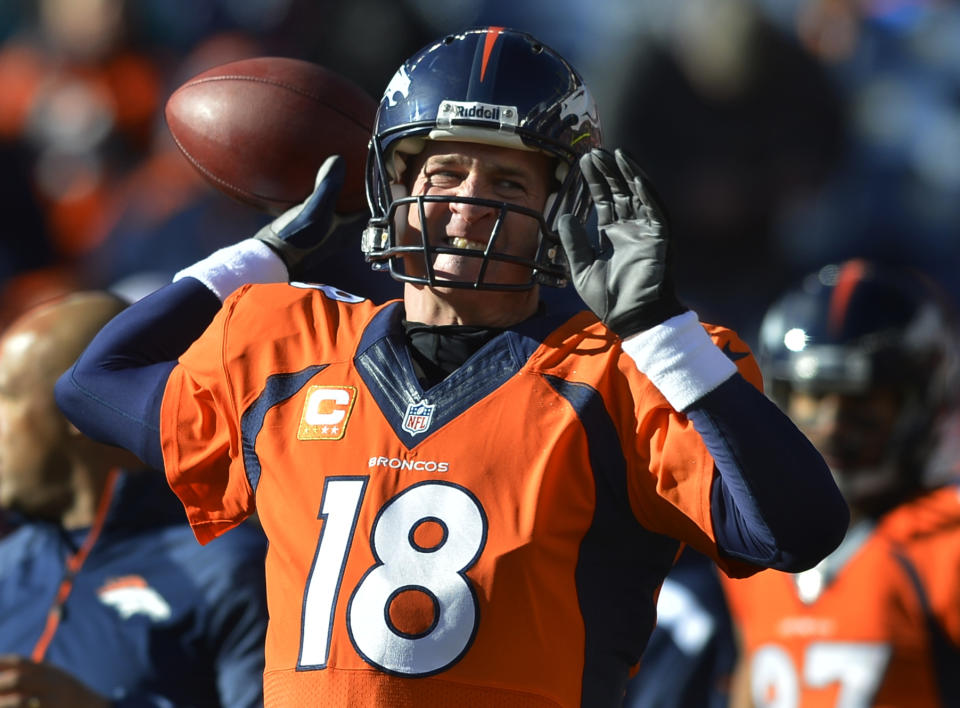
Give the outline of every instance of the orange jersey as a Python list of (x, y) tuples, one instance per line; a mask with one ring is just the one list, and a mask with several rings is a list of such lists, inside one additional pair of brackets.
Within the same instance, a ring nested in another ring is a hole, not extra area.
[(736, 625), (740, 628), (753, 705), (760, 706), (795, 707), (924, 707), (960, 705), (958, 669), (960, 665), (960, 488), (951, 485), (921, 496), (889, 512), (874, 527), (854, 526), (839, 549), (816, 569), (796, 575), (766, 570), (748, 579), (723, 581)]
[[(162, 407), (161, 437), (167, 475), (201, 542), (225, 532), (256, 510), (270, 542), (266, 568), (270, 621), (266, 645), (265, 696), (267, 705), (428, 706), (619, 706), (628, 673), (637, 661), (653, 623), (655, 594), (685, 540), (734, 573), (753, 570), (719, 559), (710, 521), (710, 490), (715, 466), (699, 435), (622, 352), (618, 340), (590, 312), (554, 322), (543, 316), (498, 335), (441, 383), (423, 392), (414, 374), (401, 327), (401, 303), (378, 306), (326, 287), (308, 288), (284, 284), (245, 286), (229, 297), (209, 329), (181, 358), (166, 386)], [(726, 329), (708, 328), (717, 343), (745, 353), (748, 347)], [(749, 355), (736, 362), (751, 381), (760, 384), (756, 362)]]

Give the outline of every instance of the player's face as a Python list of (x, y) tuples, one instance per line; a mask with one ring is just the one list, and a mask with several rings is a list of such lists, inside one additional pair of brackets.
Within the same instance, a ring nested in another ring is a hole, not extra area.
[(55, 403), (49, 378), (45, 379), (34, 362), (37, 338), (32, 331), (12, 331), (0, 340), (0, 506), (28, 514), (55, 518), (70, 500), (70, 493), (68, 473), (69, 467), (65, 451), (66, 423)]
[(838, 484), (850, 503), (856, 503), (890, 484), (889, 476), (896, 473), (895, 465), (888, 457), (901, 402), (898, 393), (884, 388), (876, 388), (864, 394), (814, 393), (795, 391), (790, 394), (787, 413), (823, 456), (837, 479)]
[[(430, 141), (414, 162), (411, 194), (479, 198), (509, 203), (542, 213), (551, 183), (551, 160), (543, 153), (470, 143)], [(497, 208), (459, 202), (426, 202), (424, 223), (415, 207), (409, 210), (403, 244), (418, 244), (425, 227), (429, 245), (466, 249), (482, 254), (490, 239), (500, 212)], [(494, 246), (495, 251), (525, 258), (534, 257), (538, 245), (539, 225), (536, 220), (522, 214), (508, 212)], [(451, 280), (474, 280), (482, 264), (480, 258), (449, 254), (438, 254), (433, 263), (437, 278)], [(524, 283), (529, 281), (531, 269), (516, 264), (493, 261), (488, 267), (484, 281), (499, 283)], [(409, 273), (424, 277), (425, 269), (420, 257), (409, 256), (406, 263)]]

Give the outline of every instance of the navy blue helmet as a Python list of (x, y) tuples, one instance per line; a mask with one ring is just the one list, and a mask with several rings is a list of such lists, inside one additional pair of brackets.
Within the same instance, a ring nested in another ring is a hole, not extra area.
[[(475, 281), (442, 281), (442, 286), (481, 289), (513, 289), (533, 287), (534, 282), (563, 287), (570, 273), (555, 229), (558, 216), (569, 212), (584, 220), (592, 204), (578, 166), (578, 158), (601, 144), (600, 124), (595, 102), (578, 73), (563, 57), (528, 34), (505, 28), (483, 27), (448, 36), (422, 49), (402, 65), (388, 85), (379, 106), (366, 167), (366, 190), (372, 217), (363, 237), (363, 252), (376, 270), (387, 270), (399, 281), (436, 285), (431, 266), (423, 278), (404, 273), (400, 256), (418, 251), (428, 265), (436, 253), (449, 253), (487, 260), (518, 262), (531, 268), (531, 281), (518, 285), (502, 285), (483, 281), (484, 267)], [(440, 196), (410, 196), (403, 180), (408, 158), (423, 150), (426, 140), (453, 140), (543, 152), (556, 159), (556, 188), (542, 214), (512, 206), (505, 202)], [(421, 208), (423, 201), (458, 201), (484, 204), (499, 209), (500, 217), (485, 252), (429, 245), (425, 234), (415, 246), (398, 244), (407, 208)], [(505, 215), (512, 210), (540, 221), (540, 243), (533, 259), (523, 259), (496, 252), (496, 235)]]
[(874, 497), (921, 484), (928, 458), (936, 443), (939, 426), (955, 404), (958, 379), (957, 327), (953, 305), (933, 282), (915, 271), (855, 259), (823, 268), (807, 277), (799, 287), (786, 293), (768, 309), (760, 327), (758, 353), (768, 394), (785, 410), (792, 392), (864, 396), (881, 387), (897, 398), (897, 419), (889, 431), (866, 431), (864, 435), (876, 434), (873, 445), (851, 433), (832, 443), (838, 476), (873, 478), (861, 487)]

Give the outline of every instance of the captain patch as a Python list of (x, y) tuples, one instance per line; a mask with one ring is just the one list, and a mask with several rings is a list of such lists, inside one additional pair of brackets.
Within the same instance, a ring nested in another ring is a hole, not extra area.
[(338, 440), (343, 437), (356, 398), (357, 388), (350, 386), (331, 386), (313, 385), (307, 391), (297, 437), (301, 440)]

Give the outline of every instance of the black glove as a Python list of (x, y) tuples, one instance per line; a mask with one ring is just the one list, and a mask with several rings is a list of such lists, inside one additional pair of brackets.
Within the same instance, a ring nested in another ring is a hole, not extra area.
[(583, 225), (571, 214), (564, 215), (558, 223), (558, 232), (569, 262), (573, 283), (584, 302), (610, 329), (623, 338), (647, 329), (687, 310), (676, 297), (669, 267), (669, 236), (664, 213), (645, 187), (642, 171), (626, 153), (618, 149), (614, 155), (600, 149), (595, 149), (580, 158), (580, 166), (597, 211), (600, 242), (598, 252), (593, 248)]
[(314, 192), (301, 203), (291, 208), (258, 231), (253, 237), (264, 242), (281, 257), (287, 268), (290, 280), (310, 281), (310, 270), (343, 246), (351, 236), (356, 236), (359, 248), (359, 235), (368, 216), (367, 212), (345, 215), (334, 213), (335, 205), (343, 183), (345, 170), (344, 159), (337, 154), (328, 158), (318, 170)]

